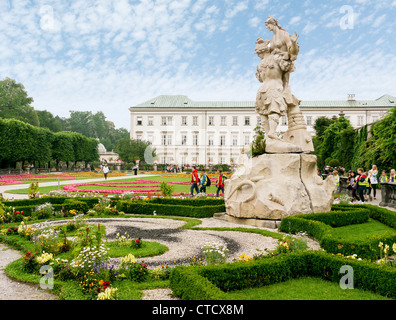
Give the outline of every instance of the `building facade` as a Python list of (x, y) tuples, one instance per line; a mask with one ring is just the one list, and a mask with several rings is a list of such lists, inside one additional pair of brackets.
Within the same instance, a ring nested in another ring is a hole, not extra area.
[[(131, 126), (130, 131), (131, 139), (150, 141), (156, 150), (158, 164), (199, 165), (232, 164), (239, 156), (243, 148), (253, 141), (256, 127), (260, 124), (260, 117), (255, 113), (255, 101), (226, 102), (222, 101), (202, 102), (192, 101), (186, 96), (160, 96), (130, 108)], [(330, 118), (342, 115), (349, 119), (353, 127), (357, 128), (378, 121), (392, 108), (396, 106), (396, 97), (385, 95), (376, 100), (359, 101), (355, 99), (354, 95), (349, 95), (346, 101), (301, 101), (301, 108), (306, 121), (308, 130), (314, 135), (314, 128), (315, 120), (319, 117), (325, 116)], [(287, 130), (287, 117), (283, 117), (278, 129), (280, 135)]]

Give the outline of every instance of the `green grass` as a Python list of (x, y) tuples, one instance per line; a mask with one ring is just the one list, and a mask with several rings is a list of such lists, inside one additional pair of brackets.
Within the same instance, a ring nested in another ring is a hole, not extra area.
[(337, 237), (344, 239), (348, 241), (357, 241), (362, 239), (366, 239), (367, 237), (378, 236), (382, 236), (388, 234), (396, 234), (396, 230), (377, 221), (370, 218), (367, 223), (352, 225), (345, 226), (336, 228), (334, 228), (333, 234)]
[(111, 258), (115, 258), (127, 256), (128, 254), (132, 254), (137, 258), (147, 257), (151, 257), (163, 254), (170, 249), (166, 246), (156, 242), (142, 241), (142, 247), (138, 249), (134, 249), (129, 246), (125, 246), (121, 247), (118, 245), (119, 241), (108, 242), (106, 246), (110, 249), (109, 251), (109, 255)]
[(246, 289), (228, 293), (226, 295), (226, 299), (233, 300), (393, 300), (386, 297), (367, 291), (356, 289), (352, 289), (342, 290), (338, 284), (317, 278), (302, 278), (300, 279), (295, 279), (263, 287), (257, 288)]

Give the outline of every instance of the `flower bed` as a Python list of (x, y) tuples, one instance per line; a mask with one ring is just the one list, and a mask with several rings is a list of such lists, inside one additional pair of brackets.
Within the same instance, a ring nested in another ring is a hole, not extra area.
[(227, 299), (227, 292), (237, 290), (260, 287), (301, 277), (317, 277), (334, 282), (339, 283), (343, 275), (339, 273), (343, 266), (347, 265), (352, 267), (354, 271), (354, 287), (360, 289), (367, 290), (396, 299), (396, 269), (388, 266), (379, 266), (375, 263), (348, 258), (321, 252), (304, 251), (304, 252), (294, 253), (264, 258), (246, 262), (239, 262), (230, 264), (200, 267), (177, 267), (172, 270), (170, 281), (171, 288), (176, 296), (186, 300), (218, 300)]
[[(128, 182), (114, 182), (92, 183), (82, 183), (67, 185), (63, 187), (63, 190), (70, 192), (83, 192), (103, 194), (112, 194), (121, 195), (126, 193), (130, 193), (138, 195), (157, 196), (161, 196), (160, 184), (164, 182), (163, 181), (136, 179), (136, 181)], [(190, 185), (190, 181), (167, 181), (167, 183), (175, 185)], [(175, 196), (189, 195), (189, 192), (173, 192), (172, 195)], [(79, 189), (79, 187), (85, 187), (90, 186), (104, 187), (99, 189)], [(106, 188), (115, 188), (113, 189), (104, 189)], [(208, 195), (216, 195), (211, 193)]]
[(369, 218), (376, 220), (392, 228), (396, 228), (396, 212), (391, 211), (386, 209), (371, 205), (361, 205), (357, 206), (349, 205), (333, 205), (333, 212), (315, 214), (301, 215), (283, 218), (279, 229), (282, 232), (293, 233), (305, 232), (310, 236), (318, 240), (322, 248), (328, 252), (336, 254), (339, 253), (347, 256), (356, 255), (361, 258), (373, 260), (380, 259), (381, 253), (378, 244), (380, 241), (391, 246), (396, 242), (396, 233), (382, 235), (369, 237), (358, 241), (351, 241), (335, 236), (334, 232), (334, 228), (355, 224), (361, 224), (367, 222)]

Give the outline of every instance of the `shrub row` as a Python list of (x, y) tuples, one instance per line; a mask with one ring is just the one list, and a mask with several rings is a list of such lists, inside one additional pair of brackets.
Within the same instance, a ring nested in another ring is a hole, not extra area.
[(180, 205), (176, 205), (153, 203), (146, 201), (144, 201), (118, 200), (116, 206), (118, 211), (122, 211), (126, 213), (135, 214), (148, 214), (152, 215), (154, 211), (159, 215), (172, 216), (183, 216), (188, 217), (203, 218), (212, 217), (214, 213), (225, 212), (225, 205), (207, 206), (196, 206)]
[(370, 218), (377, 220), (393, 228), (396, 217), (396, 213), (383, 208), (368, 205), (364, 206), (357, 206), (345, 205), (343, 206), (334, 206), (333, 209), (338, 211), (327, 213), (301, 215), (284, 218), (281, 223), (279, 230), (285, 232), (294, 234), (300, 232), (305, 232), (310, 236), (318, 240), (322, 248), (330, 253), (340, 253), (346, 256), (356, 254), (358, 257), (373, 260), (380, 258), (380, 249), (378, 245), (380, 241), (391, 246), (396, 242), (396, 234), (385, 235), (378, 237), (371, 237), (363, 240), (355, 241), (348, 241), (334, 235), (333, 228), (354, 224), (365, 223)]
[(306, 251), (302, 252), (258, 259), (250, 262), (240, 262), (228, 264), (200, 267), (178, 267), (173, 269), (170, 278), (170, 286), (175, 295), (186, 300), (214, 300), (227, 299), (225, 292), (269, 285), (300, 277), (317, 277), (334, 282), (339, 282), (341, 278), (340, 271), (341, 267), (345, 265), (352, 266), (354, 273), (354, 288), (368, 290), (392, 298), (396, 298), (396, 269), (387, 266), (381, 267), (372, 262), (356, 260), (322, 252)]
[(16, 208), (26, 206), (36, 206), (47, 203), (50, 203), (54, 205), (59, 204), (64, 204), (66, 201), (71, 200), (79, 201), (84, 202), (88, 205), (89, 208), (91, 208), (96, 204), (98, 203), (99, 198), (95, 197), (78, 197), (74, 198), (66, 197), (51, 197), (45, 196), (43, 197), (31, 199), (22, 199), (10, 201), (6, 201), (2, 202), (7, 206), (15, 207)]
[(177, 205), (198, 206), (209, 206), (224, 205), (224, 199), (209, 198), (203, 199), (190, 199), (188, 198), (184, 199), (170, 198), (166, 198), (156, 197), (158, 198), (153, 198), (148, 201), (152, 203), (171, 205)]

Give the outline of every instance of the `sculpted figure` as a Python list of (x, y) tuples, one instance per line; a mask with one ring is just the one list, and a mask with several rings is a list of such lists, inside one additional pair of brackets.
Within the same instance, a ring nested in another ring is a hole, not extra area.
[[(269, 16), (266, 25), (267, 29), (273, 32), (273, 36), (271, 40), (265, 40), (258, 38), (256, 44), (255, 51), (261, 60), (257, 68), (256, 77), (262, 84), (258, 91), (256, 99), (256, 112), (261, 116), (266, 138), (267, 152), (272, 153), (276, 153), (313, 152), (313, 147), (311, 138), (306, 130), (306, 125), (299, 106), (300, 102), (291, 92), (289, 85), (290, 74), (295, 71), (294, 61), (296, 60), (299, 52), (298, 37), (295, 32), (291, 37), (289, 33), (280, 27), (277, 21)], [(289, 130), (284, 139), (278, 138), (277, 129), (281, 117), (287, 116), (289, 120)], [(301, 132), (293, 132), (298, 129)]]

